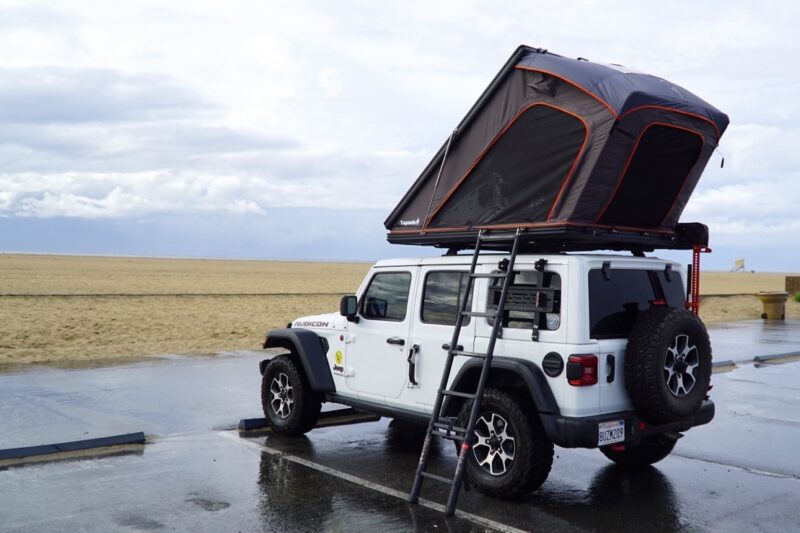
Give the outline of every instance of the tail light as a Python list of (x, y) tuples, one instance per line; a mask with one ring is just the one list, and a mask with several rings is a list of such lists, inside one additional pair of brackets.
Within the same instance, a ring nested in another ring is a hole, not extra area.
[(597, 384), (598, 380), (598, 359), (596, 355), (570, 355), (566, 367), (567, 371), (566, 373), (569, 384), (573, 386), (588, 386)]

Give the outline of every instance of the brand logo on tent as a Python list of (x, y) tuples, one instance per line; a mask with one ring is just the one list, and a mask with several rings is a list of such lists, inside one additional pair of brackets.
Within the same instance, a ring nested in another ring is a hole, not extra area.
[(417, 226), (421, 223), (419, 218), (416, 219), (410, 220), (400, 220), (399, 223), (400, 226)]

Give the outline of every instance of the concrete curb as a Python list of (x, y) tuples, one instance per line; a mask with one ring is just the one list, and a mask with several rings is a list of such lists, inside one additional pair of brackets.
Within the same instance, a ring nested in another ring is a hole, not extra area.
[[(320, 413), (318, 422), (316, 427), (327, 427), (339, 425), (376, 421), (380, 420), (381, 416), (367, 414), (351, 408), (324, 411)], [(241, 419), (238, 426), (239, 431), (254, 431), (269, 430), (269, 421), (265, 418), (254, 418), (250, 419)]]
[(800, 359), (800, 352), (791, 352), (787, 353), (779, 354), (760, 356), (753, 357), (753, 361), (757, 363), (763, 363), (774, 362), (777, 360), (781, 360)]
[(723, 360), (721, 361), (716, 361), (712, 362), (712, 374), (717, 374), (731, 372), (735, 370), (740, 367), (732, 360)]
[(67, 452), (71, 452), (112, 446), (136, 444), (144, 444), (146, 440), (145, 434), (141, 432), (120, 435), (45, 445), (33, 446), (0, 450), (0, 460), (16, 459)]

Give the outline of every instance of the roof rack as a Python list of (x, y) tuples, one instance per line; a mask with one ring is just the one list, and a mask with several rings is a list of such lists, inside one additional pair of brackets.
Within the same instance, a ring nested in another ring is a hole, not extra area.
[[(667, 249), (688, 250), (698, 245), (707, 246), (709, 237), (707, 225), (699, 223), (678, 223), (675, 232), (657, 232), (587, 226), (563, 226), (543, 228), (520, 228), (519, 246), (522, 252), (552, 253), (601, 250), (630, 251), (636, 253), (653, 251), (657, 249)], [(452, 253), (466, 249), (472, 249), (478, 234), (478, 229), (454, 232), (422, 234), (418, 233), (400, 234), (389, 234), (389, 243), (396, 244), (425, 245), (448, 249)], [(516, 228), (485, 231), (482, 248), (486, 250), (510, 251), (516, 232)]]

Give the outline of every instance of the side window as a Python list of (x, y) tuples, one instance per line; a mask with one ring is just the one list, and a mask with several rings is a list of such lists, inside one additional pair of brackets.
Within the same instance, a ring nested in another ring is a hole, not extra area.
[(597, 339), (610, 338), (624, 338), (628, 336), (640, 312), (648, 309), (654, 300), (664, 299), (667, 306), (681, 308), (686, 305), (681, 276), (678, 272), (673, 272), (668, 282), (663, 271), (656, 271), (625, 269), (610, 269), (609, 274), (610, 279), (606, 280), (600, 268), (589, 271), (590, 336)]
[[(441, 271), (443, 272), (429, 272), (425, 280), (423, 299), (421, 309), (421, 320), (426, 323), (451, 326), (455, 325), (458, 311), (468, 279), (468, 272)], [(462, 325), (468, 325), (471, 317), (465, 317)], [(467, 309), (471, 307), (472, 295), (472, 290), (467, 305)]]
[[(561, 280), (559, 274), (552, 272), (544, 272), (542, 287), (537, 286), (538, 272), (530, 270), (514, 271), (514, 278), (508, 294), (502, 324), (504, 328), (533, 329), (534, 322), (538, 320), (538, 329), (543, 330), (557, 330), (560, 326)], [(490, 286), (487, 305), (489, 311), (496, 310), (500, 299), (503, 280), (497, 279)], [(493, 319), (489, 319), (489, 323), (493, 324)]]
[(362, 299), (361, 308), (361, 313), (363, 317), (370, 319), (398, 321), (404, 321), (407, 311), (411, 274), (407, 272), (386, 272), (376, 274), (372, 279)]

